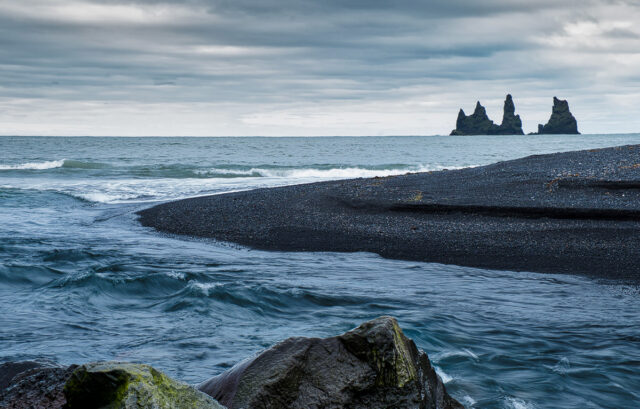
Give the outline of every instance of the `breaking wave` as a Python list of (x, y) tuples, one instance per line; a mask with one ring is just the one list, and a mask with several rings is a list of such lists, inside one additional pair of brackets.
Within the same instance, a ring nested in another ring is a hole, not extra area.
[(63, 158), (62, 160), (39, 162), (31, 162), (19, 164), (10, 165), (0, 164), (0, 170), (43, 170), (63, 167), (65, 160)]
[(195, 173), (205, 177), (257, 177), (280, 178), (305, 179), (310, 178), (325, 178), (329, 179), (348, 178), (353, 178), (397, 175), (414, 172), (423, 172), (447, 169), (458, 169), (461, 167), (431, 166), (423, 165), (421, 166), (406, 166), (392, 167), (394, 166), (375, 168), (352, 167), (312, 168), (267, 168), (235, 169), (216, 168), (203, 170), (196, 170)]
[(57, 160), (38, 162), (30, 162), (18, 164), (0, 164), (0, 170), (44, 170), (60, 168), (73, 169), (101, 169), (109, 166), (101, 163), (79, 161), (75, 160), (61, 159), (62, 160)]

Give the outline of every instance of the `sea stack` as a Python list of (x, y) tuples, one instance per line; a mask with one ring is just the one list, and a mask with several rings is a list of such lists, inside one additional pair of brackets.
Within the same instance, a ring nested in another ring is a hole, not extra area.
[(490, 120), (486, 114), (486, 110), (478, 100), (473, 115), (467, 116), (462, 109), (460, 109), (456, 124), (456, 128), (451, 133), (451, 135), (487, 135), (494, 134), (500, 128)]
[(504, 105), (504, 111), (502, 124), (498, 126), (493, 121), (489, 119), (485, 109), (478, 100), (474, 113), (469, 116), (465, 115), (464, 111), (460, 108), (456, 124), (456, 128), (451, 133), (451, 135), (523, 135), (522, 124), (519, 115), (515, 115), (515, 106), (511, 95), (509, 94), (506, 98)]
[(502, 135), (523, 135), (522, 123), (521, 119), (519, 115), (515, 115), (515, 106), (511, 95), (509, 94), (505, 98), (503, 113), (503, 119), (497, 134)]
[(554, 103), (551, 116), (546, 125), (538, 124), (538, 134), (579, 134), (577, 126), (577, 121), (570, 111), (568, 103), (566, 100), (560, 100), (554, 96)]

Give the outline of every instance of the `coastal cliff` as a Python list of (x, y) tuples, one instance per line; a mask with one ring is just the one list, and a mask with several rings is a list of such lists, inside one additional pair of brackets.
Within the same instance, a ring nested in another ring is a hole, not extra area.
[(456, 128), (451, 133), (451, 135), (522, 135), (523, 133), (521, 120), (519, 115), (515, 115), (515, 105), (510, 94), (506, 96), (503, 111), (503, 119), (501, 125), (496, 125), (488, 116), (485, 109), (478, 100), (473, 114), (468, 116), (460, 108), (456, 124)]

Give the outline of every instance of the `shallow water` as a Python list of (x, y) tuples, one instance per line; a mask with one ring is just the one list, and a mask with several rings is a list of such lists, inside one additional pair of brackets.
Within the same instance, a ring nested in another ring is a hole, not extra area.
[(243, 358), (288, 336), (331, 336), (349, 329), (367, 319), (386, 314), (397, 316), (403, 329), (430, 355), (451, 393), (469, 408), (640, 408), (640, 295), (634, 286), (568, 276), (505, 272), (444, 265), (387, 260), (371, 254), (291, 253), (253, 251), (232, 245), (164, 236), (137, 225), (134, 212), (160, 201), (203, 194), (346, 177), (370, 176), (477, 165), (538, 153), (640, 143), (640, 135), (485, 137), (257, 138), (78, 138), (0, 137), (0, 361), (45, 357), (65, 363), (112, 359), (147, 362), (180, 379), (197, 383), (224, 370)]

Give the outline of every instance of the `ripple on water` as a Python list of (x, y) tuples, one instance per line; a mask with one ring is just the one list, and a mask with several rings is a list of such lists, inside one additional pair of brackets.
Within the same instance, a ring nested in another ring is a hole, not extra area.
[[(118, 139), (71, 139), (28, 138), (2, 146), (0, 163), (9, 166), (70, 158), (69, 166), (49, 169), (8, 169), (0, 172), (0, 359), (50, 358), (65, 363), (112, 359), (148, 362), (183, 380), (195, 383), (211, 377), (257, 351), (290, 336), (332, 336), (347, 330), (366, 320), (384, 314), (395, 315), (408, 335), (427, 351), (449, 391), (469, 408), (639, 408), (640, 316), (637, 287), (577, 277), (493, 271), (432, 264), (386, 260), (371, 254), (285, 253), (255, 251), (198, 240), (181, 240), (160, 235), (136, 225), (134, 211), (145, 205), (100, 203), (107, 201), (163, 195), (161, 199), (298, 181), (277, 176), (242, 178), (183, 177), (194, 169), (270, 170), (361, 168), (386, 171), (387, 164), (464, 166), (532, 154), (575, 147), (624, 144), (633, 138), (608, 136), (565, 138), (549, 136), (543, 144), (530, 138), (448, 139), (449, 149), (431, 139), (413, 137), (389, 138), (289, 140), (246, 140)], [(270, 169), (263, 161), (269, 153), (278, 163)], [(93, 202), (76, 198), (95, 194)], [(323, 165), (318, 165), (318, 152), (324, 152)], [(44, 149), (54, 157), (40, 157)], [(167, 178), (172, 171), (181, 178)]]

